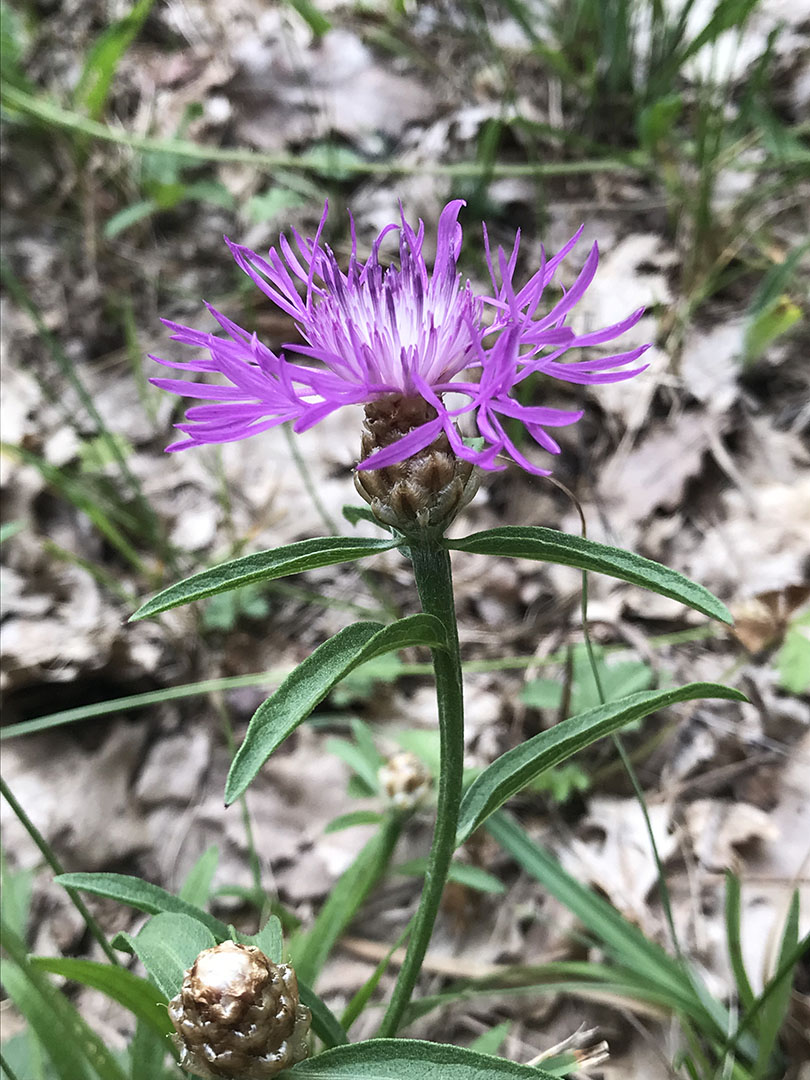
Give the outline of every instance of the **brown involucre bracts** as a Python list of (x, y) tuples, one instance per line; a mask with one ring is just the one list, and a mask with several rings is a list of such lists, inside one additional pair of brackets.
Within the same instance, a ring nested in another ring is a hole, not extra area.
[[(392, 526), (408, 536), (440, 535), (474, 496), (479, 486), (479, 477), (472, 464), (456, 457), (444, 432), (440, 434), (431, 445), (401, 462), (371, 471), (355, 472), (355, 485), (359, 493), (369, 503), (376, 518), (385, 525)], [(366, 405), (360, 456), (365, 458), (375, 451), (390, 445), (420, 425), (436, 417), (436, 409), (422, 399), (390, 394)]]
[(290, 965), (272, 963), (258, 947), (228, 941), (200, 953), (194, 964), (185, 974), (181, 991), (169, 1004), (168, 1012), (177, 1033), (175, 1040), (181, 1055), (180, 1064), (184, 1069), (206, 1079), (268, 1080), (308, 1056), (307, 1038), (311, 1020), (310, 1011), (300, 1003), (296, 974)]

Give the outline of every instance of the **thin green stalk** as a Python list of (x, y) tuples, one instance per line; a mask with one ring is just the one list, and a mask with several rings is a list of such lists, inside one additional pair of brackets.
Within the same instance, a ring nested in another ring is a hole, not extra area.
[(414, 546), (410, 550), (416, 583), (423, 610), (441, 620), (447, 635), (447, 650), (433, 650), (440, 737), (440, 767), (436, 822), (421, 898), (404, 960), (377, 1037), (395, 1037), (412, 995), (432, 933), (454, 850), (462, 790), (464, 741), (462, 676), (449, 552), (444, 549)]
[(378, 964), (371, 976), (366, 982), (354, 995), (346, 1007), (340, 1021), (342, 1026), (347, 1032), (365, 1008), (391, 961), (396, 950), (402, 946), (407, 939), (412, 929), (413, 919), (411, 919), (392, 946)]
[[(57, 712), (0, 728), (0, 742), (64, 725), (115, 713), (119, 713), (160, 703), (220, 691), (278, 684), (290, 673), (287, 667), (244, 675), (216, 678), (122, 697)], [(465, 662), (462, 669), (468, 673), (484, 673), (533, 667), (542, 668), (565, 661), (564, 651), (559, 651), (541, 659), (533, 655)], [(651, 637), (647, 643), (652, 646), (664, 646), (716, 637), (719, 630), (713, 625)], [(431, 674), (433, 667), (430, 663), (401, 664), (397, 673), (400, 677)], [(607, 646), (606, 653), (618, 651), (626, 646)], [(363, 616), (370, 614), (363, 609)]]
[[(244, 793), (239, 799), (248, 854), (248, 858), (257, 904), (261, 900), (262, 908), (260, 918), (262, 924), (268, 912), (264, 909), (271, 906), (263, 888), (262, 881), (261, 863), (255, 841), (251, 818), (246, 797)], [(213, 703), (221, 718), (223, 731), (230, 758), (233, 761), (237, 748), (230, 713), (220, 693), (213, 693), (212, 698)]]
[[(56, 875), (64, 874), (64, 869), (54, 851), (36, 827), (15, 797), (4, 780), (0, 776), (0, 792), (9, 804), (13, 811)], [(96, 940), (110, 962), (114, 965), (119, 965), (119, 961), (100, 926), (89, 911), (76, 890), (67, 887), (68, 895), (84, 921), (90, 933)]]
[(291, 456), (309, 497), (327, 529), (334, 535), (339, 534), (340, 530), (337, 523), (321, 499), (320, 494), (305, 460), (299, 449), (297, 440), (294, 436), (291, 426), (287, 423), (282, 426)]
[[(291, 170), (284, 183), (293, 182), (295, 172), (320, 174), (323, 170), (322, 161), (296, 155), (261, 153), (248, 148), (209, 146), (182, 139), (163, 139), (140, 136), (97, 122), (65, 109), (43, 97), (34, 96), (8, 84), (3, 85), (3, 96), (7, 107), (36, 118), (48, 125), (143, 152), (171, 155), (175, 157), (208, 162), (226, 162), (248, 164), (264, 170)], [(493, 176), (529, 176), (590, 175), (596, 172), (637, 172), (647, 170), (646, 155), (634, 153), (625, 160), (620, 158), (517, 164), (499, 164), (493, 170)], [(409, 164), (403, 161), (358, 161), (341, 162), (341, 169), (356, 175), (440, 175), (454, 178), (481, 175), (487, 171), (485, 163), (477, 162)]]
[[(635, 796), (640, 806), (657, 871), (660, 894), (667, 924), (675, 952), (679, 960), (684, 961), (674, 921), (670, 897), (664, 874), (663, 867), (643, 791), (634, 768), (618, 734), (613, 734), (611, 738), (633, 788)], [(587, 571), (582, 571), (581, 607), (584, 639), (590, 665), (600, 703), (606, 705), (606, 698), (597, 663), (594, 655), (588, 620), (588, 584)]]
[[(293, 461), (314, 507), (321, 518), (328, 531), (335, 535), (340, 535), (341, 531), (338, 523), (331, 514), (321, 498), (306, 460), (299, 448), (298, 440), (294, 437), (291, 424), (283, 424), (283, 429)], [(399, 617), (399, 612), (385, 591), (376, 584), (371, 573), (360, 567), (359, 575), (366, 587), (388, 617), (395, 620)]]

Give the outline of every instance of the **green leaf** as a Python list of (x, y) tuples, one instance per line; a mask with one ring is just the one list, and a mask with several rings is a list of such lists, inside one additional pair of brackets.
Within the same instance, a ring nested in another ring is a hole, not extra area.
[(325, 1044), (329, 1048), (347, 1044), (348, 1039), (347, 1033), (337, 1018), (319, 996), (306, 984), (302, 982), (299, 977), (298, 982), (300, 999), (303, 1004), (310, 1009), (312, 1016), (312, 1030)]
[(755, 996), (748, 977), (742, 952), (741, 937), (741, 892), (739, 879), (730, 872), (726, 872), (726, 892), (725, 915), (727, 947), (731, 968), (733, 972), (739, 1000), (743, 1012), (747, 1012), (752, 1005)]
[(476, 553), (547, 561), (605, 574), (642, 587), (680, 602), (708, 616), (729, 624), (734, 621), (726, 606), (702, 586), (666, 566), (624, 550), (542, 527), (504, 527), (485, 531), (445, 543), (449, 549)]
[(18, 520), (4, 523), (0, 526), (0, 544), (3, 544), (23, 530), (26, 526), (26, 522)]
[(225, 799), (228, 806), (244, 792), (270, 755), (307, 717), (347, 673), (366, 661), (383, 653), (414, 645), (441, 648), (445, 646), (444, 630), (438, 619), (426, 614), (416, 614), (386, 626), (371, 622), (357, 623), (345, 628), (320, 646), (287, 677), (278, 689), (254, 714), (243, 742), (233, 760), (226, 785)]
[(150, 617), (184, 604), (257, 582), (266, 581), (328, 565), (350, 561), (395, 548), (399, 541), (391, 539), (369, 539), (349, 537), (329, 537), (306, 540), (283, 547), (244, 556), (199, 573), (166, 589), (149, 600), (131, 616), (131, 621)]
[(146, 969), (150, 978), (169, 1001), (180, 991), (185, 971), (193, 965), (199, 953), (218, 944), (208, 929), (195, 919), (183, 914), (164, 912), (151, 918), (135, 937), (125, 932), (116, 936), (131, 947)]
[(662, 148), (662, 144), (667, 145), (672, 135), (674, 127), (683, 110), (683, 98), (681, 94), (674, 93), (657, 100), (642, 110), (638, 119), (638, 130), (640, 143), (653, 155)]
[(96, 1034), (86, 1023), (71, 1003), (28, 959), (23, 941), (4, 922), (1, 926), (3, 946), (7, 954), (2, 966), (2, 981), (8, 995), (28, 1022), (50, 1058), (56, 1073), (61, 1080), (127, 1080), (122, 1070)]
[(283, 938), (281, 922), (278, 917), (271, 915), (257, 934), (253, 935), (237, 935), (240, 943), (257, 946), (273, 963), (280, 964), (283, 959)]
[(305, 205), (306, 201), (300, 194), (282, 186), (274, 185), (252, 196), (247, 202), (246, 211), (248, 218), (255, 224), (264, 224), (269, 222), (275, 217), (285, 211)]
[(745, 329), (744, 339), (743, 360), (745, 364), (751, 364), (762, 356), (771, 344), (794, 327), (802, 319), (802, 309), (787, 295), (781, 295), (772, 300), (766, 308), (750, 319)]
[(130, 1080), (177, 1080), (177, 1072), (172, 1068), (171, 1073), (165, 1066), (165, 1060), (171, 1045), (164, 1035), (157, 1035), (152, 1028), (139, 1021), (129, 1048), (130, 1064)]
[(375, 762), (370, 762), (360, 748), (356, 744), (340, 738), (333, 737), (326, 740), (324, 749), (344, 762), (367, 786), (371, 790), (375, 792), (379, 790), (378, 771), (383, 762), (381, 758)]
[(770, 996), (761, 1009), (759, 1020), (759, 1035), (757, 1060), (755, 1070), (755, 1077), (765, 1076), (769, 1071), (769, 1060), (776, 1045), (779, 1034), (786, 1019), (791, 997), (795, 964), (780, 976), (779, 973), (789, 961), (799, 942), (799, 891), (794, 890), (783, 933), (775, 975), (771, 979), (766, 989), (770, 990)]
[(78, 872), (58, 875), (53, 879), (58, 884), (112, 899), (152, 915), (166, 912), (182, 914), (201, 922), (220, 942), (230, 937), (227, 926), (219, 920), (182, 899), (153, 884), (131, 876), (107, 872), (91, 873)]
[(2, 910), (6, 925), (24, 941), (26, 935), (30, 911), (31, 898), (36, 871), (32, 869), (11, 869), (1, 849), (0, 852), (0, 895), (2, 895)]
[[(479, 867), (453, 860), (450, 865), (447, 879), (477, 891), (497, 895), (502, 894), (506, 891), (506, 887), (498, 878)], [(392, 873), (404, 876), (424, 876), (427, 866), (427, 858), (417, 858), (393, 867)]]
[(147, 219), (156, 213), (159, 208), (155, 200), (150, 198), (142, 200), (125, 207), (111, 216), (106, 222), (103, 229), (104, 238), (111, 240), (137, 223)]
[(631, 722), (679, 702), (708, 698), (746, 701), (745, 696), (736, 690), (714, 683), (692, 683), (680, 688), (662, 691), (645, 691), (593, 709), (555, 725), (506, 752), (480, 774), (465, 794), (461, 807), (457, 843), (461, 844), (496, 810), (545, 770), (559, 764), (591, 743)]
[(218, 181), (206, 180), (199, 180), (185, 186), (184, 199), (208, 203), (232, 211), (235, 207), (235, 198), (225, 185)]
[(128, 14), (105, 31), (90, 49), (74, 93), (74, 100), (77, 105), (84, 108), (92, 119), (98, 119), (102, 114), (118, 64), (136, 36), (154, 4), (154, 0), (139, 0)]
[(512, 1026), (512, 1021), (505, 1021), (480, 1034), (470, 1046), (470, 1049), (480, 1053), (496, 1055), (501, 1047), (503, 1043), (508, 1036)]
[(366, 159), (351, 146), (326, 141), (312, 144), (299, 155), (299, 161), (326, 179), (338, 181), (349, 181), (355, 174), (358, 165), (362, 165)]
[(381, 529), (387, 528), (380, 523), (371, 510), (366, 506), (357, 507), (349, 505), (344, 505), (342, 512), (343, 516), (350, 524), (355, 525), (360, 521), (365, 521)]
[[(649, 688), (653, 680), (654, 674), (650, 666), (640, 660), (606, 660), (604, 648), (594, 647), (594, 659), (596, 663), (605, 700), (612, 701)], [(578, 714), (602, 704), (585, 645), (578, 645), (573, 650), (571, 677), (570, 714)], [(560, 679), (541, 678), (526, 684), (520, 696), (525, 703), (538, 708), (558, 708), (562, 701), (564, 686)]]
[(784, 642), (776, 656), (780, 682), (785, 689), (797, 695), (810, 691), (810, 611), (794, 620), (787, 630)]
[(219, 859), (219, 847), (215, 844), (207, 849), (199, 858), (187, 876), (179, 892), (179, 899), (193, 905), (198, 908), (204, 908), (209, 900), (213, 878), (216, 871)]
[(324, 832), (328, 834), (344, 830), (352, 827), (374, 825), (380, 824), (383, 819), (383, 815), (378, 812), (370, 810), (358, 810), (337, 817), (326, 826)]
[[(546, 851), (531, 840), (511, 816), (499, 810), (487, 823), (487, 829), (526, 871), (534, 877), (561, 903), (568, 908), (619, 962), (632, 981), (644, 985), (647, 999), (653, 1000), (652, 994), (659, 995), (660, 1002), (692, 1018), (701, 1029), (721, 1042), (734, 1026), (727, 1010), (717, 999), (713, 999), (696, 975), (685, 968), (620, 914), (610, 903), (576, 880)], [(756, 1052), (751, 1039), (740, 1041), (741, 1050), (749, 1057)]]
[(551, 1080), (549, 1074), (535, 1067), (509, 1062), (504, 1059), (453, 1046), (405, 1039), (376, 1039), (333, 1049), (289, 1069), (290, 1079), (308, 1077), (312, 1080), (394, 1080), (511, 1080)]
[(306, 22), (316, 37), (320, 37), (331, 29), (332, 24), (312, 0), (288, 0), (288, 2)]
[(386, 654), (376, 658), (360, 670), (353, 672), (332, 691), (330, 701), (334, 708), (339, 710), (348, 708), (359, 702), (367, 702), (376, 694), (380, 683), (393, 683), (399, 677), (402, 663), (396, 654)]
[(4, 81), (22, 90), (32, 91), (33, 87), (23, 72), (23, 62), (28, 44), (25, 24), (20, 14), (3, 0), (0, 4), (0, 68)]
[(726, 30), (741, 28), (750, 14), (758, 4), (760, 0), (719, 0), (709, 20), (702, 31), (691, 41), (681, 55), (681, 64), (705, 46), (713, 42)]
[(587, 772), (572, 762), (561, 765), (543, 772), (527, 785), (526, 790), (548, 795), (554, 802), (562, 804), (568, 801), (574, 793), (587, 791), (591, 785), (591, 780)]
[(25, 1028), (9, 1038), (3, 1039), (0, 1049), (2, 1060), (7, 1066), (7, 1071), (12, 1070), (4, 1080), (12, 1080), (12, 1076), (18, 1080), (57, 1080), (57, 1074), (45, 1059), (42, 1046), (31, 1026), (27, 1024)]
[(65, 978), (100, 991), (110, 998), (118, 1002), (160, 1035), (170, 1034), (174, 1030), (165, 1007), (167, 999), (160, 994), (151, 983), (124, 968), (90, 960), (71, 957), (31, 957), (31, 964), (36, 968)]

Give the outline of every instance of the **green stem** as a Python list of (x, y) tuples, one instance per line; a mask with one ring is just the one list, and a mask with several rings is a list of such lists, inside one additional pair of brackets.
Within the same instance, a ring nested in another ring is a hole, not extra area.
[(440, 737), (440, 768), (436, 822), (421, 898), (405, 958), (377, 1037), (395, 1036), (414, 989), (432, 933), (455, 846), (463, 777), (463, 688), (449, 552), (443, 549), (413, 546), (410, 552), (423, 611), (436, 617), (444, 624), (449, 648), (433, 650)]
[[(23, 809), (12, 793), (4, 780), (0, 777), (0, 791), (55, 874), (60, 875), (64, 873), (64, 869), (53, 850)], [(100, 926), (90, 912), (75, 889), (67, 888), (68, 895), (83, 919), (88, 930), (98, 943), (110, 962), (117, 966), (119, 961)]]
[[(4, 82), (2, 90), (5, 106), (36, 118), (48, 125), (143, 152), (165, 154), (190, 160), (249, 164), (263, 170), (293, 170), (282, 178), (285, 185), (311, 196), (311, 185), (303, 185), (297, 174), (314, 174), (316, 179), (323, 170), (323, 161), (315, 157), (309, 159), (299, 154), (274, 154), (258, 152), (248, 147), (207, 146), (183, 139), (161, 139), (136, 135), (90, 119), (60, 106), (43, 96), (35, 96)], [(582, 161), (540, 162), (499, 164), (490, 170), (494, 176), (546, 176), (588, 174), (606, 172), (647, 171), (648, 156), (634, 151), (628, 154)], [(357, 161), (341, 162), (341, 170), (357, 175), (437, 175), (453, 177), (479, 176), (489, 171), (483, 162), (448, 162), (408, 164), (402, 161)]]

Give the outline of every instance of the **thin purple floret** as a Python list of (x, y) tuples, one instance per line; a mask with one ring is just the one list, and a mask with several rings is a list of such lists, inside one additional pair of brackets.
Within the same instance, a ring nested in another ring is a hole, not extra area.
[[(354, 221), (351, 226), (352, 248), (345, 272), (321, 237), (329, 210), (326, 206), (314, 239), (305, 239), (293, 230), (291, 243), (284, 235), (265, 257), (225, 238), (237, 264), (278, 309), (293, 318), (302, 341), (277, 354), (212, 306), (206, 305), (225, 336), (206, 333), (164, 319), (175, 341), (203, 351), (196, 359), (183, 363), (151, 357), (164, 366), (190, 372), (219, 374), (228, 382), (223, 386), (173, 378), (153, 378), (153, 384), (178, 395), (199, 399), (177, 427), (186, 437), (166, 448), (170, 451), (242, 439), (286, 422), (303, 432), (345, 405), (367, 404), (390, 394), (421, 398), (435, 409), (436, 416), (361, 462), (357, 469), (374, 469), (396, 464), (427, 448), (443, 431), (457, 456), (490, 471), (504, 469), (507, 456), (531, 474), (549, 475), (521, 451), (507, 432), (507, 421), (519, 421), (533, 441), (550, 454), (559, 454), (560, 446), (545, 429), (574, 424), (583, 411), (521, 404), (514, 392), (521, 382), (535, 372), (567, 383), (591, 385), (628, 380), (646, 368), (635, 364), (649, 346), (636, 347), (613, 355), (569, 359), (570, 352), (610, 343), (637, 324), (643, 309), (603, 329), (577, 335), (565, 322), (595, 277), (599, 251), (594, 244), (574, 284), (544, 313), (538, 309), (560, 263), (579, 239), (582, 229), (551, 259), (543, 253), (541, 266), (520, 289), (513, 283), (520, 245), (519, 231), (509, 255), (500, 247), (493, 253), (484, 227), (485, 254), (493, 286), (490, 295), (476, 294), (457, 269), (463, 234), (458, 219), (464, 201), (454, 199), (442, 210), (437, 227), (436, 255), (431, 272), (423, 255), (424, 223), (415, 232), (404, 217), (381, 230), (365, 263), (358, 258)], [(399, 265), (382, 265), (380, 245), (393, 232), (399, 233)], [(476, 441), (474, 447), (459, 434), (460, 421)], [(452, 392), (453, 408), (443, 399)]]

